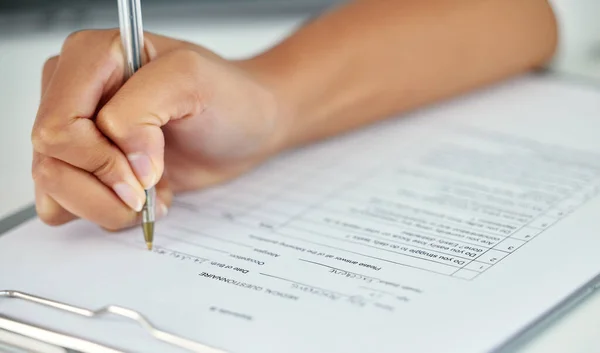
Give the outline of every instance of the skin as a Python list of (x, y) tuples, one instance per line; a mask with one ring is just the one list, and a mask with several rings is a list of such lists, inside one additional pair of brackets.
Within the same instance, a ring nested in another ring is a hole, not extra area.
[(139, 224), (145, 188), (156, 185), (158, 217), (164, 216), (175, 193), (208, 187), (236, 177), (283, 151), (339, 134), (446, 99), (542, 66), (553, 56), (557, 42), (557, 25), (550, 6), (543, 0), (367, 0), (353, 1), (333, 9), (307, 23), (280, 43), (259, 55), (244, 60), (228, 61), (200, 46), (151, 33), (145, 33), (145, 64), (127, 83), (122, 81), (124, 64), (118, 29), (78, 31), (67, 38), (59, 54), (47, 61), (43, 69), (41, 101), (32, 132), (34, 154), (32, 171), (36, 192), (36, 207), (39, 217), (48, 225), (60, 225), (78, 218), (89, 220), (108, 230), (118, 230)]

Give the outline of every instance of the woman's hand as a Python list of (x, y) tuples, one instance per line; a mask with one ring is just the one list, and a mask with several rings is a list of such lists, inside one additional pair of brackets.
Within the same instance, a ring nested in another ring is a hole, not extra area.
[(197, 189), (232, 178), (249, 169), (280, 150), (285, 139), (281, 105), (271, 89), (251, 72), (204, 49), (186, 42), (150, 34), (145, 35), (145, 65), (127, 81), (123, 82), (124, 62), (118, 30), (94, 30), (74, 33), (65, 42), (60, 55), (47, 61), (43, 71), (41, 102), (32, 133), (34, 154), (32, 171), (36, 190), (36, 208), (40, 218), (50, 225), (60, 225), (77, 218), (87, 219), (107, 229), (116, 230), (135, 225), (140, 221), (139, 212), (145, 199), (144, 189), (156, 185), (158, 218), (164, 214), (169, 206), (174, 192)]
[(272, 48), (248, 60), (231, 62), (192, 44), (150, 34), (146, 35), (147, 64), (123, 85), (123, 63), (118, 30), (78, 32), (68, 38), (59, 57), (49, 60), (44, 70), (42, 100), (33, 131), (34, 159), (33, 167), (38, 214), (48, 224), (62, 224), (80, 216), (110, 229), (120, 229), (138, 223), (138, 212), (144, 199), (143, 189), (156, 184), (160, 211), (170, 204), (173, 192), (196, 189), (232, 178), (280, 151), (326, 138), (445, 99), (541, 66), (551, 58), (557, 43), (557, 25), (551, 7), (546, 0), (485, 1), (472, 0), (460, 2), (407, 0), (403, 1), (352, 1), (311, 21)]

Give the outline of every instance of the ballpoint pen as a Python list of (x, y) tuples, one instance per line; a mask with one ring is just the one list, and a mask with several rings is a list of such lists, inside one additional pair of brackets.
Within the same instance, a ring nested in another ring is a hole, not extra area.
[[(142, 55), (144, 39), (143, 38), (143, 31), (140, 0), (118, 0), (119, 19), (121, 39), (126, 61), (125, 73), (126, 79), (130, 78), (142, 65)], [(153, 186), (145, 191), (146, 199), (142, 211), (142, 225), (144, 237), (148, 250), (152, 250), (154, 234), (155, 210), (155, 191)]]

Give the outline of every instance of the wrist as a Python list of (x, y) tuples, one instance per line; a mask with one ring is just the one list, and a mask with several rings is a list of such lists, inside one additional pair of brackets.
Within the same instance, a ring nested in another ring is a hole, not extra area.
[(277, 153), (287, 149), (293, 148), (297, 145), (298, 135), (302, 134), (301, 127), (298, 123), (299, 117), (304, 114), (301, 110), (303, 93), (299, 92), (293, 77), (289, 74), (290, 70), (289, 65), (283, 58), (279, 57), (271, 56), (269, 52), (264, 54), (235, 62), (235, 65), (254, 80), (267, 94), (266, 104), (270, 106), (266, 109), (274, 114), (273, 120), (275, 127), (273, 137), (269, 148), (273, 153)]

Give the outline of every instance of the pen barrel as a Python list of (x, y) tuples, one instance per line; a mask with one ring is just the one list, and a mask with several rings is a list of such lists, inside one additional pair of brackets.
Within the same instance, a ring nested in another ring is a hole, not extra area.
[(155, 211), (154, 213), (155, 205), (155, 188), (151, 188), (151, 189), (145, 191), (146, 193), (146, 201), (143, 207), (142, 212), (142, 219), (143, 223), (147, 223), (154, 222), (155, 220)]
[(141, 68), (142, 64), (142, 60), (143, 42), (144, 42), (140, 0), (117, 0), (119, 9), (119, 19), (121, 39), (126, 62), (125, 69), (125, 79), (131, 77), (135, 72)]

